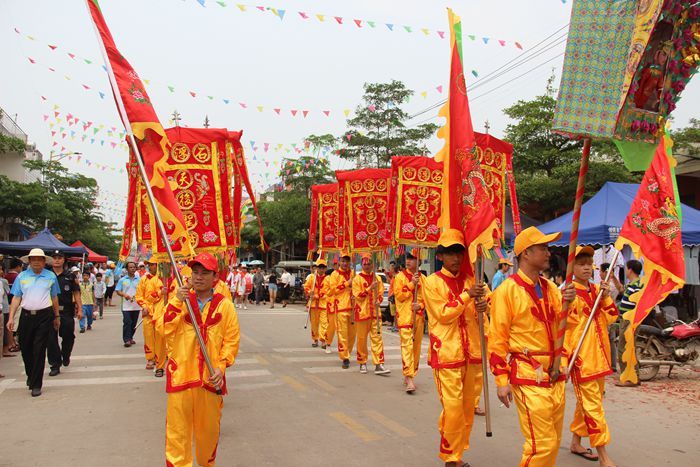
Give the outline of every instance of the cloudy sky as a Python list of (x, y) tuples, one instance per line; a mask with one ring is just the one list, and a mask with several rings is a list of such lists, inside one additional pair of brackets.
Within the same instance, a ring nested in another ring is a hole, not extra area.
[[(180, 125), (201, 126), (207, 116), (212, 126), (244, 130), (244, 146), (256, 191), (274, 183), (283, 157), (298, 158), (307, 134), (341, 133), (360, 101), (363, 83), (400, 80), (417, 93), (403, 108), (413, 116), (444, 99), (449, 69), (449, 46), (446, 7), (452, 7), (463, 21), (465, 71), (475, 128), (481, 130), (488, 119), (491, 133), (501, 136), (508, 122), (501, 110), (518, 100), (541, 94), (552, 71), (560, 75), (572, 0), (452, 0), (328, 0), (324, 1), (264, 0), (256, 4), (206, 0), (101, 0), (103, 13), (119, 48), (146, 82), (149, 95), (165, 127), (176, 109), (181, 116)], [(19, 124), (43, 153), (83, 153), (62, 161), (72, 170), (96, 178), (100, 184), (102, 209), (108, 218), (122, 221), (128, 179), (122, 170), (128, 155), (120, 143), (121, 126), (84, 0), (0, 0), (0, 61), (0, 107), (17, 118)], [(685, 126), (694, 115), (691, 103), (700, 101), (700, 81), (693, 80), (675, 112), (675, 126)], [(417, 115), (410, 123), (436, 122), (437, 109)], [(350, 163), (331, 158), (334, 168), (350, 168)], [(442, 144), (435, 137), (428, 146), (436, 152)], [(526, 52), (547, 39), (535, 54)]]

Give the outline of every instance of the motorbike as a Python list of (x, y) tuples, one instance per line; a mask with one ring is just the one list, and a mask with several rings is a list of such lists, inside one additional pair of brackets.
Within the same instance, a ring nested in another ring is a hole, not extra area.
[(678, 320), (673, 321), (665, 328), (641, 324), (638, 328), (635, 344), (639, 366), (639, 378), (643, 381), (649, 381), (656, 377), (662, 366), (669, 366), (668, 377), (675, 366), (693, 365), (698, 359), (700, 352), (700, 319), (688, 323)]

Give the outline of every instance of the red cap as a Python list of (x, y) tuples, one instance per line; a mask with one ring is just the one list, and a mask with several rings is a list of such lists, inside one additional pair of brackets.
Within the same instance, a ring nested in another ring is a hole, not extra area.
[(211, 253), (204, 252), (200, 253), (187, 263), (190, 268), (196, 264), (200, 264), (207, 270), (217, 272), (218, 270), (218, 262), (216, 258)]

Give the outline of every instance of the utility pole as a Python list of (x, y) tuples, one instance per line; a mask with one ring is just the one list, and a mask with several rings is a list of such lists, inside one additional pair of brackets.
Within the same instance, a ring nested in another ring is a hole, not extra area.
[(487, 134), (489, 134), (490, 125), (488, 120), (487, 118), (484, 125), (486, 135)]
[(171, 116), (172, 120), (173, 120), (176, 127), (180, 127), (179, 123), (181, 119), (181, 116), (177, 110), (174, 110), (174, 111)]
[(205, 116), (204, 124), (202, 125), (206, 128), (208, 128), (210, 127), (210, 123), (208, 118), (208, 114), (207, 116)]

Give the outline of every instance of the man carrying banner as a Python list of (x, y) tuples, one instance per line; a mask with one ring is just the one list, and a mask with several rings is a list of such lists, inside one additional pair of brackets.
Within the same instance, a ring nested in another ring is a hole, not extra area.
[(320, 338), (322, 349), (326, 348), (325, 334), (328, 326), (327, 307), (327, 295), (326, 273), (327, 265), (326, 261), (322, 259), (318, 259), (315, 264), (317, 270), (308, 277), (304, 285), (304, 289), (310, 300), (309, 309), (311, 328), (312, 347), (318, 347)]
[(338, 347), (338, 354), (341, 361), (343, 369), (348, 369), (350, 361), (349, 358), (355, 343), (356, 329), (352, 314), (352, 288), (353, 272), (350, 268), (350, 254), (346, 251), (340, 252), (339, 268), (332, 273), (328, 279), (328, 298), (330, 307), (335, 315), (335, 324), (338, 329), (333, 329), (330, 316), (328, 329), (326, 335), (326, 345), (329, 345), (332, 340), (333, 330), (337, 331)]
[(414, 249), (408, 249), (406, 253), (406, 268), (395, 275), (392, 284), (396, 310), (396, 320), (401, 342), (401, 350), (403, 374), (407, 393), (412, 393), (417, 389), (413, 379), (418, 371), (425, 318), (425, 307), (422, 290), (425, 284), (425, 279), (418, 269), (418, 252)]
[(135, 299), (138, 304), (141, 308), (142, 320), (142, 325), (144, 340), (144, 351), (147, 362), (146, 369), (150, 370), (154, 369), (156, 363), (155, 350), (155, 326), (156, 322), (153, 318), (153, 305), (148, 299), (148, 295), (152, 289), (152, 282), (161, 282), (157, 275), (158, 264), (147, 259), (145, 262), (148, 270), (139, 280), (136, 290)]
[(490, 366), (496, 381), (498, 398), (508, 408), (515, 398), (522, 433), (525, 438), (520, 466), (538, 467), (555, 465), (561, 439), (565, 404), (565, 363), (562, 358), (560, 377), (553, 382), (548, 378), (554, 357), (563, 350), (555, 348), (559, 318), (562, 308), (562, 300), (572, 302), (576, 296), (572, 283), (561, 293), (554, 283), (539, 276), (548, 267), (550, 255), (548, 243), (561, 238), (561, 232), (546, 235), (533, 226), (522, 231), (516, 238), (513, 251), (518, 259), (519, 270), (500, 285), (493, 293), (491, 299), (491, 317), (488, 345)]
[(374, 374), (379, 375), (388, 375), (391, 370), (384, 368), (384, 348), (381, 333), (381, 328), (377, 330), (377, 320), (382, 318), (379, 306), (383, 298), (384, 286), (380, 278), (375, 274), (372, 259), (369, 254), (363, 254), (361, 263), (362, 272), (355, 276), (352, 282), (352, 293), (354, 300), (354, 319), (357, 332), (357, 360), (360, 367), (360, 373), (367, 374), (367, 366), (368, 354), (367, 339), (369, 334), (371, 341), (372, 360), (375, 367)]
[[(167, 366), (166, 392), (168, 393), (166, 415), (166, 465), (176, 467), (192, 466), (192, 442), (194, 437), (197, 464), (203, 466), (214, 466), (219, 438), (221, 413), (223, 406), (223, 396), (227, 393), (225, 370), (233, 364), (239, 349), (240, 334), (237, 316), (232, 302), (213, 290), (217, 275), (218, 266), (216, 258), (209, 253), (201, 253), (188, 263), (192, 270), (191, 281), (179, 289), (167, 307), (164, 318), (164, 325), (170, 360)], [(199, 344), (185, 305), (185, 300), (189, 301), (194, 309), (215, 373), (210, 375), (202, 362)]]
[[(603, 396), (605, 388), (605, 376), (612, 374), (610, 345), (608, 326), (617, 320), (618, 312), (610, 295), (607, 283), (601, 284), (600, 288), (592, 282), (594, 249), (589, 246), (577, 246), (574, 267), (574, 283), (576, 298), (569, 306), (568, 311), (565, 347), (568, 356), (572, 356), (583, 333), (599, 292), (602, 290), (602, 300), (596, 312), (592, 323), (583, 341), (571, 373), (571, 377), (577, 401), (574, 417), (569, 430), (573, 433), (570, 449), (572, 453), (592, 461), (600, 460), (601, 466), (610, 467), (615, 465), (607, 453), (606, 446), (611, 440), (603, 408)], [(597, 449), (598, 456), (594, 455), (591, 450), (581, 446), (581, 437), (589, 437), (591, 446)]]
[(447, 229), (440, 236), (437, 249), (437, 258), (444, 263), (442, 269), (428, 277), (423, 288), (423, 296), (428, 316), (430, 335), (430, 351), (428, 363), (432, 367), (436, 386), (443, 409), (438, 424), (441, 435), (440, 452), (439, 456), (447, 466), (462, 466), (462, 455), (469, 447), (469, 439), (473, 423), (476, 379), (480, 365), (469, 365), (468, 360), (468, 347), (474, 345), (479, 347), (479, 341), (471, 342), (468, 336), (468, 321), (476, 319), (476, 313), (483, 313), (487, 311), (486, 289), (482, 283), (477, 283), (462, 272), (463, 262), (467, 260), (464, 236), (458, 229)]

